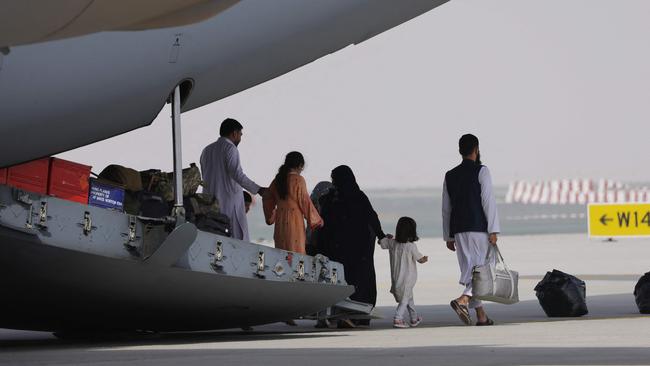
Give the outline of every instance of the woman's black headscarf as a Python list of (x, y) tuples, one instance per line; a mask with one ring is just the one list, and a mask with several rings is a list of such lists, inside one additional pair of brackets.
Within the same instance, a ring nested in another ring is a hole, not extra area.
[(355, 177), (353, 172), (349, 166), (345, 165), (341, 165), (332, 170), (331, 175), (333, 184), (342, 196), (347, 198), (351, 198), (355, 197), (359, 195), (361, 191)]
[[(338, 211), (335, 220), (345, 220), (362, 236), (368, 225), (373, 229), (374, 233), (380, 238), (384, 237), (378, 217), (366, 195), (362, 192), (350, 167), (346, 165), (341, 165), (332, 170), (331, 176), (335, 191), (328, 197), (323, 197), (325, 202), (329, 200), (331, 204), (327, 205)], [(355, 233), (348, 233), (345, 234), (351, 238)]]

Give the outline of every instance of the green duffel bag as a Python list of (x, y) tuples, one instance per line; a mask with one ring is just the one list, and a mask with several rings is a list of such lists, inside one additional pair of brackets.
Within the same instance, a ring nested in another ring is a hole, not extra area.
[(100, 178), (121, 186), (128, 191), (137, 192), (142, 191), (143, 187), (142, 180), (139, 172), (133, 169), (118, 165), (108, 165), (99, 175)]
[[(167, 201), (174, 201), (174, 178), (173, 173), (162, 172), (159, 170), (148, 170), (140, 173), (147, 191), (153, 192), (161, 196)], [(195, 163), (191, 163), (189, 168), (184, 168), (182, 173), (183, 185), (183, 196), (190, 196), (195, 194), (202, 183), (200, 170)]]
[(186, 219), (194, 224), (201, 230), (210, 232), (226, 236), (230, 236), (230, 231), (231, 227), (229, 218), (219, 212), (219, 203), (213, 195), (204, 193), (197, 193), (191, 196), (184, 197), (184, 205), (186, 213)]
[(207, 216), (211, 214), (219, 214), (220, 210), (218, 200), (212, 194), (202, 193), (197, 193), (190, 196), (186, 196), (184, 199), (185, 206), (189, 205), (191, 206), (191, 210), (194, 215), (200, 215)]

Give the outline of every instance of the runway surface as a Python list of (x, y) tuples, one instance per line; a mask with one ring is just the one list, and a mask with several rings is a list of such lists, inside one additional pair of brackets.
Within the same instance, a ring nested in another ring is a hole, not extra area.
[[(650, 317), (639, 314), (631, 291), (643, 267), (650, 271), (650, 242), (646, 240), (606, 243), (590, 241), (581, 236), (565, 235), (548, 237), (514, 237), (504, 241), (502, 251), (510, 265), (522, 273), (520, 285), (521, 302), (514, 305), (489, 304), (486, 309), (498, 325), (491, 327), (471, 327), (462, 325), (447, 303), (461, 289), (456, 283), (457, 269), (453, 253), (444, 251), (438, 241), (422, 241), (420, 250), (434, 258), (432, 266), (421, 265), (420, 280), (415, 291), (417, 308), (425, 320), (418, 328), (392, 329), (393, 301), (387, 291), (389, 285), (386, 252), (378, 251), (376, 261), (378, 274), (379, 308), (385, 318), (373, 322), (370, 329), (315, 329), (311, 321), (299, 320), (296, 328), (280, 323), (254, 327), (253, 331), (231, 330), (195, 333), (160, 334), (143, 336), (123, 336), (115, 339), (62, 341), (47, 333), (0, 330), (0, 365), (166, 365), (363, 365), (462, 364), (485, 365), (650, 365)], [(542, 268), (550, 270), (556, 266), (583, 277), (587, 282), (589, 315), (581, 318), (547, 318), (534, 296), (532, 289), (543, 274)], [(558, 253), (580, 253), (579, 257), (567, 257)], [(549, 265), (550, 261), (560, 266)]]

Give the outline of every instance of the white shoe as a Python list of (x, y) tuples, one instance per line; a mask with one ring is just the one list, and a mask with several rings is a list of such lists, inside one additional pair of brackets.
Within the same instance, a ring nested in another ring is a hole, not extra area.
[(409, 327), (404, 320), (398, 319), (394, 319), (393, 326), (395, 328), (407, 328)]

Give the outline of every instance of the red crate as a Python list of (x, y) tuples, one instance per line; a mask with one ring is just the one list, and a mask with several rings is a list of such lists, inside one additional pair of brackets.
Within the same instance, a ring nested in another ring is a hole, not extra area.
[(52, 158), (50, 166), (48, 190), (48, 195), (71, 201), (88, 204), (89, 182), (91, 167), (57, 158)]
[(4, 184), (3, 185), (7, 183), (7, 170), (6, 168), (2, 168), (1, 170), (0, 168), (0, 184)]
[(49, 167), (50, 165), (50, 158), (48, 157), (13, 166), (7, 169), (7, 184), (14, 187), (28, 191), (41, 194), (46, 194), (47, 192)]

